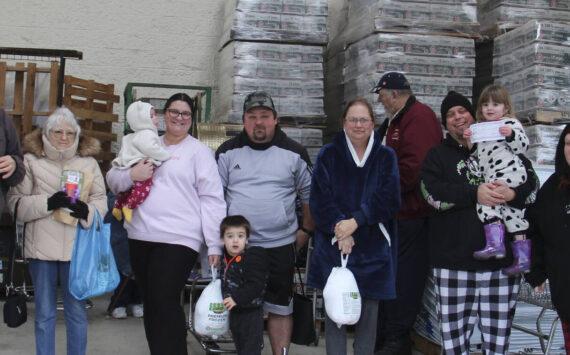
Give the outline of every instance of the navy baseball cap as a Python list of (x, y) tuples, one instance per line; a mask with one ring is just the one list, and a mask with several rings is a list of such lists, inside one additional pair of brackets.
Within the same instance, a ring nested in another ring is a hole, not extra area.
[(411, 89), (409, 82), (403, 74), (398, 72), (389, 72), (385, 73), (375, 86), (369, 91), (372, 93), (377, 93), (383, 89), (397, 89), (395, 90), (404, 89)]

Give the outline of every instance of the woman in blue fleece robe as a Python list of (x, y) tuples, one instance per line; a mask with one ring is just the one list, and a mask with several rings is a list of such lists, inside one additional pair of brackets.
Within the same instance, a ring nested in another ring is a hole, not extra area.
[[(374, 129), (373, 110), (365, 99), (355, 99), (348, 104), (343, 115), (343, 131), (336, 136), (333, 142), (325, 146), (319, 153), (313, 173), (310, 200), (310, 209), (316, 225), (314, 248), (311, 258), (307, 284), (322, 290), (333, 267), (342, 265), (340, 251), (350, 255), (347, 266), (354, 274), (363, 301), (360, 320), (356, 323), (354, 354), (372, 354), (374, 349), (379, 299), (395, 299), (395, 284), (397, 245), (396, 215), (401, 205), (398, 167), (396, 155), (392, 149), (383, 145)], [(327, 354), (346, 354), (346, 326), (339, 328), (327, 316), (325, 322)], [(340, 240), (333, 245), (331, 241), (335, 236)]]

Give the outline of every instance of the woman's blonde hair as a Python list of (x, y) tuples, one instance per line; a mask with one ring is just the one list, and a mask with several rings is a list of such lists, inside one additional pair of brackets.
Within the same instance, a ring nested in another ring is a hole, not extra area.
[(504, 117), (510, 117), (515, 118), (514, 110), (509, 93), (505, 87), (498, 85), (489, 85), (483, 89), (479, 98), (477, 106), (476, 116), (476, 120), (481, 122), (486, 120), (485, 119), (482, 112), (482, 105), (487, 102), (491, 100), (496, 103), (504, 104)]

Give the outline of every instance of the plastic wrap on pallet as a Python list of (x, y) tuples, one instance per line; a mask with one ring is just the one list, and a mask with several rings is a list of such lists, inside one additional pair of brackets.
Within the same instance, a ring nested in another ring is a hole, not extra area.
[(542, 109), (556, 111), (570, 111), (570, 91), (567, 89), (557, 89), (535, 88), (511, 94), (514, 108), (516, 112), (537, 109)]
[[(478, 25), (476, 13), (476, 1), (451, 0), (429, 1), (370, 0), (347, 0), (347, 9), (346, 25), (340, 33), (330, 40), (328, 49), (331, 56), (336, 55), (350, 45), (376, 32), (403, 32), (407, 31), (431, 33), (436, 32), (442, 32), (472, 36), (478, 36)], [(428, 21), (419, 20), (412, 17), (412, 10), (417, 8), (429, 11), (433, 19)], [(452, 21), (439, 22), (442, 16), (452, 17)], [(382, 9), (391, 11), (390, 15), (381, 16)], [(469, 17), (469, 22), (461, 22), (460, 18)], [(453, 18), (450, 14), (454, 14), (458, 17)]]
[[(465, 96), (472, 96), (472, 90), (473, 78), (447, 77), (439, 77), (412, 75), (405, 75), (410, 83), (412, 91), (417, 95), (441, 95), (445, 96), (451, 89)], [(377, 81), (382, 75), (382, 73), (364, 73), (345, 83), (345, 93), (349, 94), (354, 93), (350, 96), (365, 96), (371, 88), (375, 85)]]
[(508, 54), (495, 57), (493, 61), (493, 76), (499, 76), (519, 70), (532, 65), (547, 65), (561, 67), (568, 67), (570, 64), (570, 47), (566, 46), (553, 44), (535, 43), (515, 50)]
[(346, 50), (345, 56), (347, 60), (357, 58), (362, 55), (371, 55), (375, 53), (399, 53), (406, 54), (454, 57), (475, 57), (475, 48), (474, 39), (437, 35), (410, 34), (398, 33), (376, 33), (350, 45)]
[(560, 136), (565, 126), (566, 125), (553, 125), (538, 124), (530, 126), (524, 126), (526, 134), (529, 139), (529, 147), (556, 147)]
[(285, 62), (304, 63), (323, 63), (323, 46), (274, 43), (253, 42), (231, 41), (222, 51), (222, 53), (228, 53), (232, 57), (241, 59)]
[(348, 65), (343, 69), (345, 80), (349, 80), (363, 72), (375, 71), (380, 72), (397, 71), (407, 74), (448, 76), (469, 77), (475, 76), (475, 58), (452, 58), (429, 56), (423, 56), (407, 55), (397, 52), (390, 52), (388, 53), (376, 53), (370, 56), (361, 56), (356, 59), (347, 60)]
[(555, 154), (556, 150), (555, 148), (537, 146), (539, 147), (531, 147), (527, 150), (526, 157), (532, 161), (538, 164), (545, 165), (554, 165)]
[(570, 9), (570, 0), (479, 0), (479, 4), (480, 10), (485, 11), (492, 9), (500, 5), (506, 4), (509, 5), (522, 6), (530, 8), (541, 8), (545, 9), (550, 8), (566, 9)]
[(314, 147), (322, 147), (323, 143), (323, 133), (321, 129), (311, 128), (284, 127), (282, 126), (282, 130), (291, 138), (296, 141), (300, 144), (307, 147), (309, 146)]
[(226, 83), (220, 86), (218, 95), (214, 121), (218, 122), (241, 123), (242, 119), (242, 107), (246, 94), (256, 90), (264, 90), (272, 95), (278, 112), (281, 116), (285, 115), (324, 116), (323, 57), (323, 46), (309, 45), (232, 41), (220, 51), (218, 55), (219, 83)]
[(477, 20), (477, 6), (470, 4), (446, 4), (427, 2), (405, 2), (393, 0), (378, 0), (377, 14), (374, 20), (375, 30), (399, 30), (406, 29), (410, 30), (456, 32), (470, 34), (478, 34), (479, 30), (479, 23)]
[(570, 10), (548, 9), (504, 5), (502, 4), (487, 11), (481, 10), (479, 13), (479, 19), (482, 33), (488, 33), (492, 35), (496, 35), (505, 30), (516, 28), (526, 23), (531, 20), (548, 20), (570, 22)]
[(224, 21), (220, 46), (223, 47), (229, 40), (262, 40), (282, 42), (299, 42), (317, 44), (326, 44), (328, 40), (326, 24), (328, 9), (328, 1), (321, 0), (226, 0), (224, 10)]
[(521, 71), (516, 71), (512, 73), (495, 78), (495, 83), (501, 85), (505, 86), (510, 93), (514, 93), (536, 87), (541, 87), (555, 89), (567, 89), (570, 85), (570, 72), (567, 68), (551, 67), (540, 65), (534, 65)]
[(513, 30), (498, 36), (494, 40), (494, 45), (493, 52), (495, 56), (507, 54), (517, 48), (531, 44), (535, 42), (556, 44), (570, 46), (570, 23), (559, 23), (555, 22), (531, 20), (527, 23)]

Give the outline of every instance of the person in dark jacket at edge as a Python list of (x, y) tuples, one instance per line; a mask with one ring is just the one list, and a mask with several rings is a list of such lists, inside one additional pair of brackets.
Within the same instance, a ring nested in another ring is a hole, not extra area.
[(441, 125), (432, 109), (417, 100), (413, 93), (409, 82), (403, 74), (396, 72), (385, 73), (371, 92), (378, 94), (378, 102), (382, 103), (388, 117), (378, 130), (381, 142), (394, 150), (398, 160), (402, 206), (398, 213), (398, 227), (396, 293), (396, 299), (382, 301), (379, 306), (376, 348), (378, 355), (406, 354), (411, 354), (411, 347), (409, 335), (419, 310), (429, 266), (427, 251), (428, 235), (428, 218), (431, 212), (421, 193), (420, 187), (419, 170), (422, 162), (428, 150), (442, 141)]
[(5, 197), (9, 188), (18, 184), (24, 179), (25, 171), (23, 160), (23, 155), (15, 126), (11, 118), (7, 116), (4, 110), (0, 108), (0, 184), (1, 188), (0, 201), (0, 216), (5, 209)]
[(536, 203), (526, 209), (526, 217), (530, 223), (529, 237), (533, 240), (533, 248), (531, 256), (531, 272), (525, 275), (525, 279), (534, 287), (536, 292), (543, 292), (546, 287), (546, 278), (549, 282), (552, 301), (560, 318), (564, 335), (566, 354), (570, 354), (570, 257), (570, 196), (570, 124), (567, 124), (562, 132), (557, 146), (555, 158), (555, 171), (542, 186), (538, 193)]
[(513, 189), (500, 180), (487, 183), (479, 176), (474, 151), (469, 149), (462, 132), (474, 123), (474, 111), (469, 99), (453, 91), (448, 93), (441, 106), (442, 123), (448, 130), (445, 140), (439, 145), (429, 150), (420, 170), (422, 190), (426, 199), (435, 211), (430, 217), (429, 240), (429, 255), (435, 286), (438, 315), (441, 322), (442, 354), (468, 354), (470, 337), (478, 319), (483, 341), (482, 352), (489, 354), (507, 354), (511, 329), (514, 316), (520, 282), (520, 275), (509, 276), (502, 273), (501, 268), (512, 264), (512, 255), (509, 244), (506, 245), (508, 258), (500, 259), (476, 260), (472, 257), (474, 251), (482, 249), (485, 244), (483, 225), (478, 218), (475, 207), (477, 203), (491, 206), (505, 203), (516, 208), (522, 208), (534, 200), (538, 186), (538, 179), (529, 161), (522, 155), (518, 156), (523, 160), (529, 178), (525, 183)]

